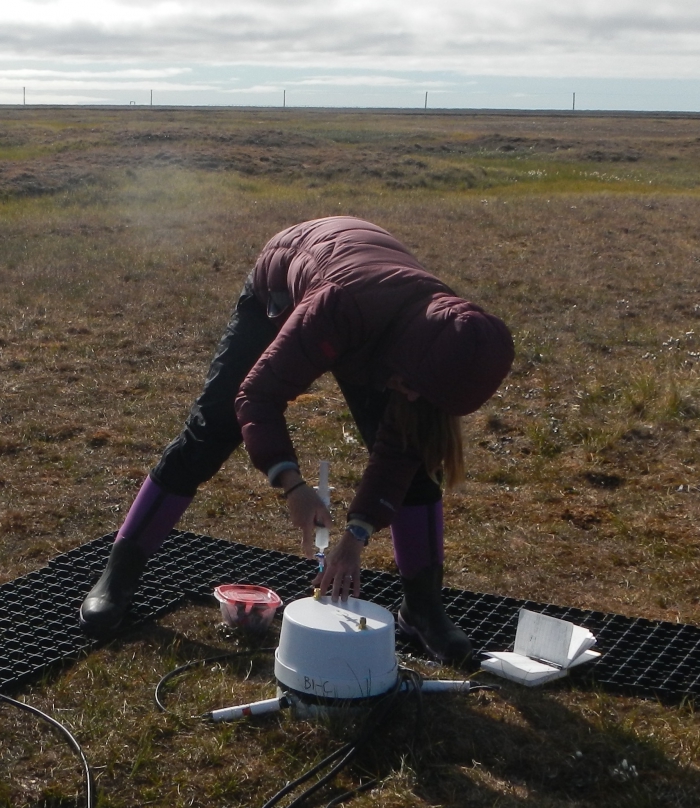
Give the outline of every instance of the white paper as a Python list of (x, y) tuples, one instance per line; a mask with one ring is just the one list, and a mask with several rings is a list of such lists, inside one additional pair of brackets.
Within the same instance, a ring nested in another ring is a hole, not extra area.
[(567, 675), (564, 670), (529, 658), (513, 652), (491, 652), (488, 659), (482, 661), (482, 668), (510, 680), (519, 682), (528, 686), (534, 686)]
[(575, 659), (570, 663), (569, 668), (577, 666), (585, 662), (593, 661), (601, 656), (600, 652), (589, 650), (585, 650)]
[(482, 668), (505, 678), (532, 686), (566, 676), (568, 668), (599, 658), (600, 653), (589, 649), (597, 642), (592, 633), (587, 629), (564, 620), (522, 609), (519, 613), (514, 652), (487, 652), (488, 658), (482, 662)]
[(567, 657), (568, 664), (572, 664), (575, 659), (593, 646), (596, 642), (595, 638), (591, 632), (583, 627), (574, 625), (570, 645)]
[(514, 649), (516, 653), (553, 663), (561, 668), (567, 664), (574, 625), (568, 622), (524, 609), (520, 609)]

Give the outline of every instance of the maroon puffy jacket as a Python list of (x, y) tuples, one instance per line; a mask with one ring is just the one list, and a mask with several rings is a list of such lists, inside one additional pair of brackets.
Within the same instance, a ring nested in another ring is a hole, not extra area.
[[(264, 248), (253, 271), (253, 290), (279, 328), (279, 333), (243, 382), (235, 403), (245, 445), (254, 465), (264, 473), (280, 462), (297, 460), (283, 417), (288, 402), (307, 390), (314, 380), (330, 370), (341, 380), (383, 388), (391, 375), (398, 374), (409, 388), (451, 414), (462, 415), (479, 408), (495, 391), (511, 367), (514, 345), (505, 324), (475, 305), (455, 296), (449, 287), (426, 271), (401, 243), (378, 226), (352, 217), (335, 217), (298, 224), (275, 236)], [(398, 438), (382, 425), (350, 512), (363, 514), (377, 529), (389, 525), (421, 461), (415, 453), (404, 451)]]

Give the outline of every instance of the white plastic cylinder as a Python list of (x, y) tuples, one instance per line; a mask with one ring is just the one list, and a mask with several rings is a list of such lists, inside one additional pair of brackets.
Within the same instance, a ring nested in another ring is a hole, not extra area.
[(281, 685), (305, 696), (329, 699), (353, 699), (370, 697), (382, 694), (395, 685), (399, 674), (395, 651), (395, 631), (393, 614), (377, 604), (355, 598), (334, 602), (328, 597), (300, 599), (289, 604), (284, 611), (279, 643), (275, 656), (275, 676)]
[(230, 721), (253, 715), (259, 715), (279, 711), (284, 707), (288, 706), (288, 700), (283, 696), (273, 698), (228, 708), (223, 708), (212, 711), (209, 715), (212, 721), (219, 722)]
[[(329, 461), (320, 461), (319, 476), (319, 482), (316, 489), (319, 497), (328, 509), (330, 505), (329, 470)], [(315, 530), (315, 545), (319, 552), (323, 553), (329, 545), (330, 532), (327, 527), (317, 526)]]

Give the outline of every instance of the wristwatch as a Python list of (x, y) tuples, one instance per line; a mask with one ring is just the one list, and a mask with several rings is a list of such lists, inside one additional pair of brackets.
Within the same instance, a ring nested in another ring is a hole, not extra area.
[(346, 524), (346, 530), (350, 533), (360, 542), (365, 546), (367, 546), (372, 532), (371, 527), (366, 523), (362, 523), (358, 520), (352, 520)]

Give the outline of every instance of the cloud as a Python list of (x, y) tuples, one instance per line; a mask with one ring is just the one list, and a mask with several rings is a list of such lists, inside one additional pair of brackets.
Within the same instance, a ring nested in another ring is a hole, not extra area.
[(401, 76), (373, 75), (330, 75), (326, 76), (312, 76), (298, 80), (287, 81), (285, 87), (307, 87), (311, 86), (322, 87), (384, 87), (389, 88), (396, 87), (403, 88), (408, 87), (441, 88), (445, 86), (445, 82), (437, 80), (418, 80)]
[[(39, 95), (43, 96), (50, 92), (73, 90), (90, 91), (92, 95), (85, 95), (86, 102), (97, 102), (98, 97), (92, 94), (96, 91), (134, 90), (175, 92), (214, 91), (218, 89), (215, 85), (198, 83), (182, 83), (149, 81), (136, 81), (128, 82), (124, 81), (88, 80), (76, 80), (56, 78), (32, 84), (34, 101), (38, 102)], [(16, 89), (18, 80), (4, 77), (0, 75), (0, 89)], [(52, 103), (56, 103), (56, 95), (51, 96)], [(39, 89), (34, 91), (34, 87)]]
[(81, 90), (91, 94), (73, 97), (82, 99), (81, 103), (98, 103), (109, 100), (109, 96), (94, 95), (97, 92), (131, 90), (184, 91), (188, 92), (218, 90), (218, 84), (198, 81), (183, 82), (172, 79), (189, 76), (191, 68), (172, 67), (151, 69), (122, 69), (108, 70), (94, 69), (68, 70), (25, 67), (0, 69), (0, 90), (15, 90), (20, 82), (32, 86), (32, 97), (34, 102), (41, 103), (38, 98), (47, 98), (56, 103), (57, 93), (62, 93), (61, 97), (65, 97), (65, 91), (75, 92)]
[(79, 0), (13, 0), (0, 8), (0, 50), (6, 57), (187, 62), (217, 62), (390, 70), (413, 69), (449, 69), (478, 74), (693, 76), (700, 77), (700, 4), (695, 0), (676, 0), (672, 3), (655, 0), (582, 0), (567, 5), (559, 0), (441, 0), (381, 0), (294, 0), (206, 0), (102, 0), (88, 4)]
[(0, 69), (0, 78), (14, 79), (32, 79), (45, 80), (55, 78), (85, 80), (124, 79), (130, 80), (166, 78), (191, 73), (191, 68), (180, 68), (176, 67), (155, 69), (90, 70), (75, 70), (41, 69), (25, 67), (13, 69)]
[(279, 94), (283, 92), (286, 86), (285, 84), (267, 84), (265, 85), (254, 85), (247, 87), (224, 89), (222, 92), (229, 95), (236, 94), (251, 96), (263, 95), (263, 96), (275, 93)]

